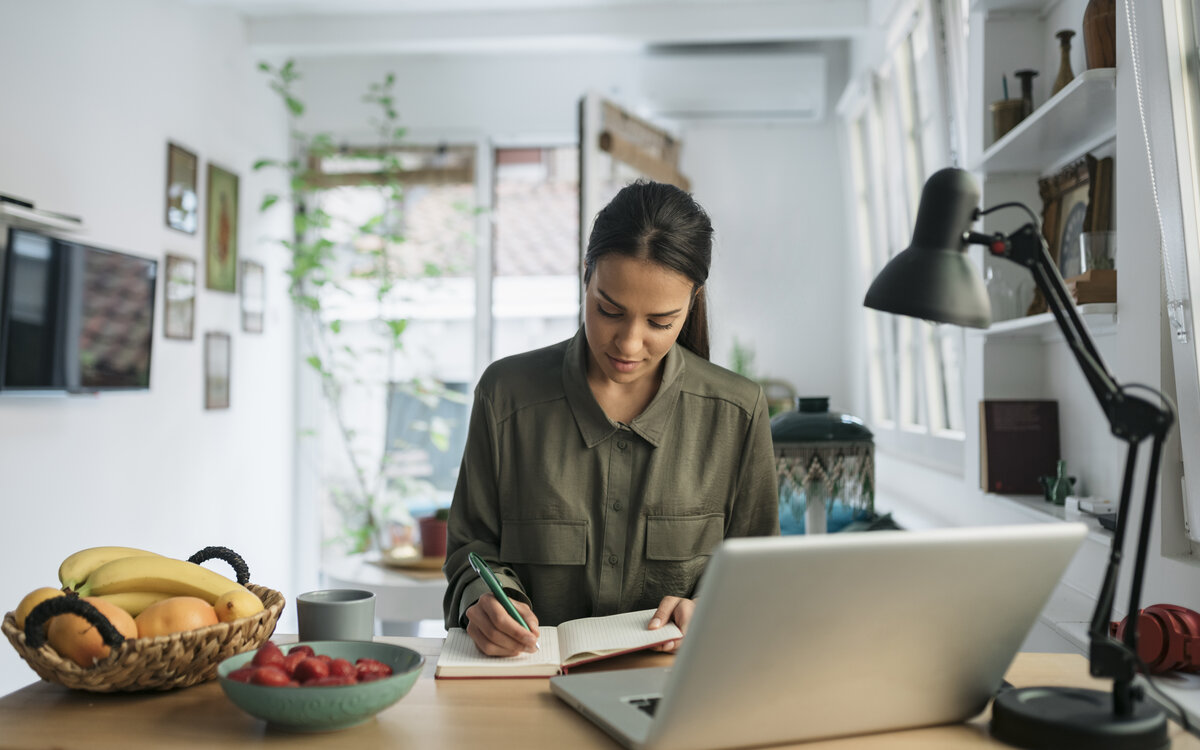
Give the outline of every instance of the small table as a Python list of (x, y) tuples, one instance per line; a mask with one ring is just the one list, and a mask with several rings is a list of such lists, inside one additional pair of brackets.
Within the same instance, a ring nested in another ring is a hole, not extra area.
[(370, 591), (376, 595), (376, 618), (386, 623), (394, 623), (397, 627), (389, 629), (389, 634), (402, 635), (417, 635), (416, 626), (423, 620), (443, 621), (443, 599), (448, 585), (441, 570), (413, 570), (392, 568), (382, 562), (379, 553), (367, 553), (340, 558), (322, 566), (322, 578), (326, 586), (333, 588), (352, 588)]
[[(409, 695), (367, 723), (337, 732), (303, 734), (278, 731), (240, 711), (226, 698), (216, 681), (164, 693), (103, 694), (75, 691), (40, 681), (0, 698), (0, 750), (54, 747), (63, 750), (173, 750), (185, 748), (220, 748), (226, 750), (285, 745), (289, 748), (379, 750), (394, 748), (490, 748), (494, 750), (528, 750), (532, 748), (571, 748), (575, 750), (620, 750), (601, 729), (551, 694), (548, 679), (433, 680), (433, 672), (442, 641), (423, 638), (378, 638), (412, 648), (426, 657), (425, 669)], [(963, 723), (820, 741), (794, 746), (800, 750), (927, 750), (931, 748), (1006, 748), (988, 734), (989, 709)], [(1077, 654), (1021, 653), (1010, 668), (1006, 678), (1016, 686), (1051, 684), (1104, 688), (1105, 682), (1087, 677), (1087, 662)], [(584, 666), (581, 671), (669, 665), (675, 657), (643, 651)], [(1171, 724), (1172, 750), (1196, 750), (1200, 740)], [(803, 720), (805, 706), (795, 707), (797, 720)], [(277, 641), (290, 642), (295, 637), (277, 636)]]

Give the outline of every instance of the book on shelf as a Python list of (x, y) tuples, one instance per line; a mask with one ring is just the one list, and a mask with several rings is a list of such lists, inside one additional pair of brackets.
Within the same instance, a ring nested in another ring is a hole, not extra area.
[(435, 670), (435, 678), (474, 678), (547, 677), (566, 673), (569, 668), (656, 646), (683, 637), (676, 624), (668, 623), (655, 630), (647, 629), (655, 610), (648, 609), (639, 611), (607, 616), (575, 619), (556, 626), (540, 626), (539, 651), (511, 657), (491, 657), (481, 653), (463, 628), (453, 628), (448, 631)]
[(1044, 494), (1038, 477), (1054, 476), (1060, 456), (1058, 410), (1058, 403), (1053, 400), (1037, 400), (995, 399), (980, 401), (980, 467), (981, 487), (986, 492), (1002, 494)]

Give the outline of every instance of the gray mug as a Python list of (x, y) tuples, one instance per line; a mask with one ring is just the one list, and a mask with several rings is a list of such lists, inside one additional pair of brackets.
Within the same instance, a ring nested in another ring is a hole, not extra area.
[(345, 641), (373, 641), (375, 626), (375, 596), (373, 592), (353, 589), (327, 589), (303, 593), (297, 597), (298, 634), (300, 641), (336, 640)]

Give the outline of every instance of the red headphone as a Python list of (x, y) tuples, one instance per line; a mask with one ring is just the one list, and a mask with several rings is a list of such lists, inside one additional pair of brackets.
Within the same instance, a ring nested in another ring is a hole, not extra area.
[[(1137, 629), (1139, 659), (1146, 664), (1151, 675), (1174, 670), (1200, 672), (1200, 613), (1183, 607), (1167, 604), (1155, 604), (1139, 611)], [(1129, 618), (1110, 624), (1110, 634), (1122, 640)]]

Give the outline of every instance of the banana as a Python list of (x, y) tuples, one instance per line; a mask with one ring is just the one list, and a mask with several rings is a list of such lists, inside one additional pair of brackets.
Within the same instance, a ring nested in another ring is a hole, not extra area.
[(150, 605), (173, 596), (168, 593), (144, 591), (132, 591), (128, 592), (101, 595), (96, 598), (110, 602), (126, 612), (135, 618)]
[(242, 587), (234, 581), (200, 565), (182, 560), (154, 555), (156, 556), (125, 557), (113, 560), (97, 568), (79, 588), (80, 596), (92, 596), (142, 591), (164, 593), (176, 596), (195, 596), (212, 604), (224, 593)]
[(60, 581), (65, 588), (74, 590), (81, 584), (97, 569), (106, 563), (119, 558), (135, 556), (159, 556), (155, 553), (135, 548), (116, 546), (100, 546), (81, 550), (69, 556), (61, 563), (58, 574)]

